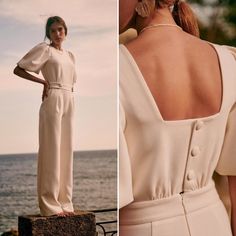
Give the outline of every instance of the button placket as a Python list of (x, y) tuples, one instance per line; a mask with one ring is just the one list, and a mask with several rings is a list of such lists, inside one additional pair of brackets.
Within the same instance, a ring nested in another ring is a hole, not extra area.
[(204, 126), (204, 122), (199, 120), (195, 122), (193, 127), (192, 132), (191, 142), (189, 148), (189, 152), (187, 160), (186, 167), (184, 183), (184, 190), (186, 190), (191, 189), (191, 188), (195, 183), (196, 175), (194, 165), (199, 157), (199, 156), (201, 152), (200, 146), (198, 144), (198, 140), (200, 136), (201, 132), (200, 131)]

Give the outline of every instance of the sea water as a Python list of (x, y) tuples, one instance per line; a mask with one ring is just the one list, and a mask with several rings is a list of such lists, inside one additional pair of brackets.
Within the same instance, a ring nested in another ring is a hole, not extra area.
[[(88, 210), (104, 209), (117, 207), (117, 165), (116, 150), (103, 150), (101, 151), (83, 151), (74, 153), (74, 178), (73, 201), (75, 209)], [(37, 189), (36, 185), (37, 177), (37, 154), (15, 154), (13, 155), (0, 155), (0, 233), (8, 230), (12, 228), (17, 228), (18, 215), (39, 214), (37, 199)], [(106, 219), (110, 220), (116, 218), (116, 212), (111, 213), (101, 214), (97, 215), (97, 221)]]

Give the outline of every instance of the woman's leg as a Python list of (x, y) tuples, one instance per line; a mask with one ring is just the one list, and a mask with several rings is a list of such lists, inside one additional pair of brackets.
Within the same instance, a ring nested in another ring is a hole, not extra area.
[(39, 142), (38, 165), (38, 198), (41, 215), (45, 216), (57, 214), (63, 211), (58, 200), (60, 181), (60, 154), (61, 120), (61, 116), (59, 104), (58, 99), (50, 94), (48, 98), (43, 102), (40, 109), (39, 130)]
[(60, 152), (61, 150), (60, 157), (60, 186), (59, 197), (58, 199), (62, 207), (65, 212), (73, 212), (74, 210), (72, 202), (73, 179), (73, 138), (74, 116), (74, 101), (73, 97), (70, 92), (65, 92), (64, 101), (64, 111), (63, 116), (61, 122), (61, 147)]

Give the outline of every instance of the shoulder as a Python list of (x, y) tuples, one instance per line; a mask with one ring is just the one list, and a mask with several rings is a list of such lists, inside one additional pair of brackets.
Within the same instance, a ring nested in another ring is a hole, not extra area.
[(128, 61), (132, 59), (132, 57), (127, 47), (125, 46), (127, 45), (121, 44), (119, 46), (120, 60), (124, 60)]
[(138, 76), (137, 71), (138, 69), (136, 64), (134, 60), (125, 45), (119, 45), (119, 72), (120, 76), (119, 79), (119, 83), (121, 91), (125, 90), (130, 86), (131, 86), (132, 81), (136, 81), (133, 79)]
[(46, 42), (42, 42), (38, 44), (31, 49), (38, 50), (49, 50), (50, 47), (49, 44), (47, 44)]
[(29, 59), (27, 60), (32, 60), (36, 58), (40, 58), (42, 59), (49, 58), (50, 56), (50, 52), (49, 48), (50, 46), (45, 42), (43, 42), (38, 44), (32, 48), (25, 54), (23, 58), (24, 60)]
[(125, 48), (124, 44), (120, 44), (119, 47), (119, 52), (122, 56), (125, 52)]
[(50, 53), (50, 47), (46, 42), (42, 42), (38, 44), (32, 48), (30, 50), (27, 54), (35, 54), (37, 55), (42, 54), (49, 55)]
[(236, 102), (236, 95), (235, 91), (236, 83), (236, 48), (231, 46), (225, 45), (217, 45), (218, 49), (221, 50), (222, 59), (221, 61), (223, 66), (222, 67), (222, 71), (227, 79), (228, 87), (227, 96), (233, 98), (233, 100), (231, 104), (235, 104)]
[(236, 61), (236, 47), (229, 46), (225, 45), (221, 46), (224, 47), (226, 49), (234, 56), (234, 57)]
[(120, 46), (119, 44), (119, 59), (121, 71), (122, 71), (122, 69), (125, 71), (129, 69), (134, 70), (132, 69), (137, 69), (137, 65), (133, 57), (133, 56), (130, 51), (127, 47), (127, 45), (125, 45), (121, 44)]
[(222, 45), (214, 43), (208, 42), (210, 44), (219, 50), (226, 53), (233, 55), (236, 60), (236, 48), (228, 45)]
[[(235, 68), (236, 66), (235, 61), (236, 63), (236, 48), (230, 46), (217, 44), (218, 43), (214, 43), (207, 41), (203, 40), (202, 39), (203, 43), (210, 45), (214, 50), (218, 56), (220, 62), (224, 64), (224, 67), (228, 69), (231, 68)], [(206, 49), (201, 51), (206, 51), (202, 53), (207, 53), (207, 49), (205, 48)], [(213, 54), (213, 50), (211, 50), (212, 52)]]
[(230, 73), (234, 73), (235, 75), (236, 65), (236, 48), (231, 46), (225, 45), (212, 44), (214, 45), (214, 46), (217, 50), (219, 56), (220, 56), (222, 64), (223, 62), (224, 64), (224, 68), (225, 66), (226, 70), (230, 71)]
[(73, 62), (74, 64), (76, 60), (74, 55), (71, 51), (67, 50), (69, 56)]
[(121, 71), (125, 65), (125, 67), (127, 67), (129, 63), (128, 64), (130, 57), (129, 59), (129, 55), (126, 47), (124, 46), (126, 45), (120, 44), (119, 47), (119, 58)]

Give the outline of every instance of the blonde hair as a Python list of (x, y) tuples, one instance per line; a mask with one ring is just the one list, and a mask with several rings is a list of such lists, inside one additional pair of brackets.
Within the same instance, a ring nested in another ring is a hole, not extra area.
[(185, 1), (181, 0), (156, 0), (157, 9), (158, 7), (160, 8), (169, 7), (173, 6), (172, 15), (177, 25), (179, 25), (184, 31), (193, 35), (199, 37), (199, 29), (197, 19), (194, 13), (190, 7)]

